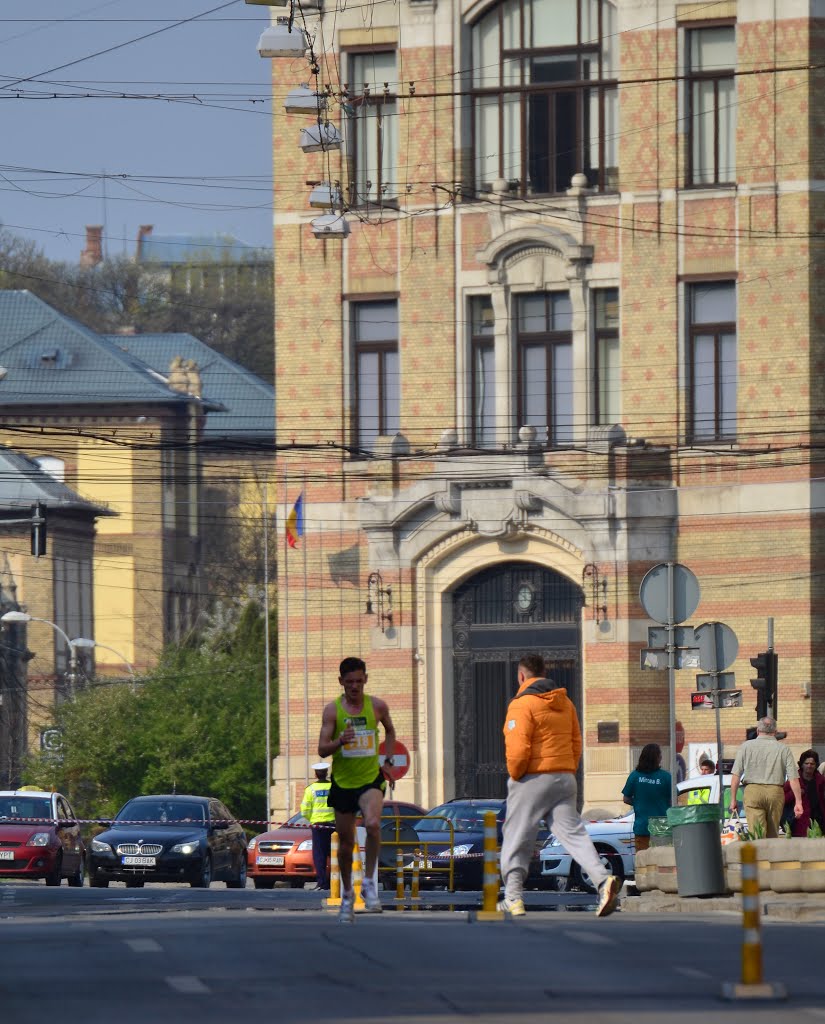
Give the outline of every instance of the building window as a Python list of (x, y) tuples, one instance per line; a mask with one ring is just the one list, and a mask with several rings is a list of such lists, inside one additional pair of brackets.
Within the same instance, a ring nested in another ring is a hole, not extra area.
[(354, 303), (352, 311), (352, 325), (356, 370), (356, 444), (363, 451), (372, 451), (378, 436), (396, 433), (399, 429), (400, 390), (398, 344), (398, 310), (396, 301)]
[(495, 445), (495, 415), (496, 393), (494, 335), (495, 322), (491, 298), (487, 296), (473, 297), (470, 302), (471, 346), (471, 385), (472, 389), (471, 438), (473, 445), (480, 447), (490, 447)]
[(689, 336), (690, 434), (692, 440), (728, 440), (736, 436), (737, 367), (736, 338), (736, 295), (734, 282), (692, 284), (689, 293)]
[(378, 204), (396, 200), (398, 195), (398, 171), (397, 166), (398, 132), (397, 106), (395, 93), (397, 77), (395, 52), (350, 53), (348, 57), (349, 79), (349, 99), (345, 107), (350, 116), (350, 156), (352, 163), (351, 203), (356, 206), (369, 203)]
[(692, 186), (735, 182), (735, 147), (737, 103), (735, 82), (736, 46), (735, 27), (731, 25), (690, 29), (687, 33), (689, 126), (690, 131), (688, 181)]
[[(92, 565), (90, 560), (53, 556), (54, 619), (69, 637), (90, 637), (94, 635), (92, 604), (93, 591)], [(69, 654), (64, 641), (59, 634), (55, 634), (55, 670), (59, 675), (69, 669)]]
[(617, 188), (618, 99), (615, 62), (618, 37), (615, 7), (606, 0), (506, 0), (485, 13), (472, 27), (472, 79), (476, 189), (483, 190), (500, 178), (508, 180), (512, 189), (523, 195), (559, 193), (569, 189), (574, 174), (584, 172), (589, 186), (602, 190)]
[(534, 425), (541, 432), (546, 429), (548, 443), (552, 445), (570, 444), (573, 440), (572, 308), (568, 293), (538, 293), (516, 297), (517, 317), (519, 376), (518, 408), (520, 425)]
[(619, 335), (619, 291), (615, 288), (597, 290), (593, 294), (593, 313), (595, 328), (595, 407), (594, 422), (598, 425), (607, 425), (620, 422), (621, 369)]

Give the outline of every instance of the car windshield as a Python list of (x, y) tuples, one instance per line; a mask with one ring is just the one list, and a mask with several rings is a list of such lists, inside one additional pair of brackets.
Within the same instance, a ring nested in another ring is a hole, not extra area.
[(0, 821), (12, 819), (48, 819), (52, 818), (51, 805), (49, 798), (13, 797), (0, 797)]
[(309, 827), (309, 821), (304, 815), (299, 812), (288, 819), (285, 824), (289, 826), (304, 826)]
[(497, 815), (501, 812), (501, 803), (481, 804), (451, 803), (443, 805), (432, 810), (427, 817), (421, 819), (413, 825), (415, 831), (438, 832), (449, 832), (451, 822), (455, 833), (462, 832), (476, 832), (483, 829), (485, 812), (492, 811)]
[(190, 823), (200, 825), (205, 824), (205, 810), (204, 805), (190, 801), (159, 800), (133, 800), (126, 804), (118, 813), (116, 821), (121, 822), (133, 822), (159, 824), (173, 824)]

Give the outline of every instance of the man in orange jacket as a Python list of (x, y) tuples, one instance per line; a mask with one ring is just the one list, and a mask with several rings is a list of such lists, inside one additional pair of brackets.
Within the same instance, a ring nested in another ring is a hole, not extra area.
[(509, 780), (501, 856), (501, 870), (505, 891), (500, 908), (513, 917), (524, 915), (523, 887), (542, 817), (574, 860), (588, 873), (599, 891), (598, 917), (606, 916), (616, 910), (620, 881), (604, 867), (576, 808), (577, 786), (575, 775), (582, 753), (582, 735), (576, 710), (566, 691), (544, 676), (544, 660), (540, 655), (523, 656), (518, 667), (518, 692), (509, 705), (503, 731)]

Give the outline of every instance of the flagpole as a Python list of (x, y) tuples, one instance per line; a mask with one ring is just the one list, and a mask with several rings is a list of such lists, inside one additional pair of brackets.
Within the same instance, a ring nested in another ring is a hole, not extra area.
[(285, 815), (287, 819), (291, 814), (292, 802), (290, 754), (289, 748), (290, 736), (290, 695), (289, 654), (289, 583), (288, 579), (289, 557), (289, 547), (287, 539), (286, 523), (289, 514), (288, 481), (288, 475), (285, 467), (284, 472), (284, 527), (283, 531), (284, 539), (284, 626), (282, 634), (284, 649), (284, 704), (285, 720), (284, 724), (286, 736), (281, 734), (279, 747), (281, 755), (285, 757), (286, 767), (286, 782)]
[(265, 648), (265, 726), (266, 770), (265, 774), (266, 786), (266, 804), (267, 826), (271, 826), (272, 822), (271, 805), (271, 771), (272, 759), (271, 736), (271, 685), (269, 599), (268, 531), (268, 494), (266, 477), (263, 486), (263, 543), (264, 565), (264, 611), (265, 619), (264, 626)]
[(306, 474), (304, 473), (301, 493), (304, 497), (303, 510), (304, 523), (303, 552), (304, 613), (304, 703), (305, 747), (305, 772), (307, 780), (309, 779), (309, 738), (310, 734), (309, 725), (308, 674), (309, 670), (308, 651), (308, 595), (307, 588), (308, 584), (307, 561), (307, 518), (306, 483)]

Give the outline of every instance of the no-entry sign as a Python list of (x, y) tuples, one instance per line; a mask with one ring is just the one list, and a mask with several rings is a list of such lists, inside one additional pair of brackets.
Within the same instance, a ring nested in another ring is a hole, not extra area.
[[(402, 778), (407, 774), (410, 764), (410, 755), (406, 746), (398, 740), (395, 741), (393, 756), (393, 766), (388, 766), (394, 779), (398, 780)], [(385, 745), (383, 741), (379, 747), (379, 764), (384, 765)]]

